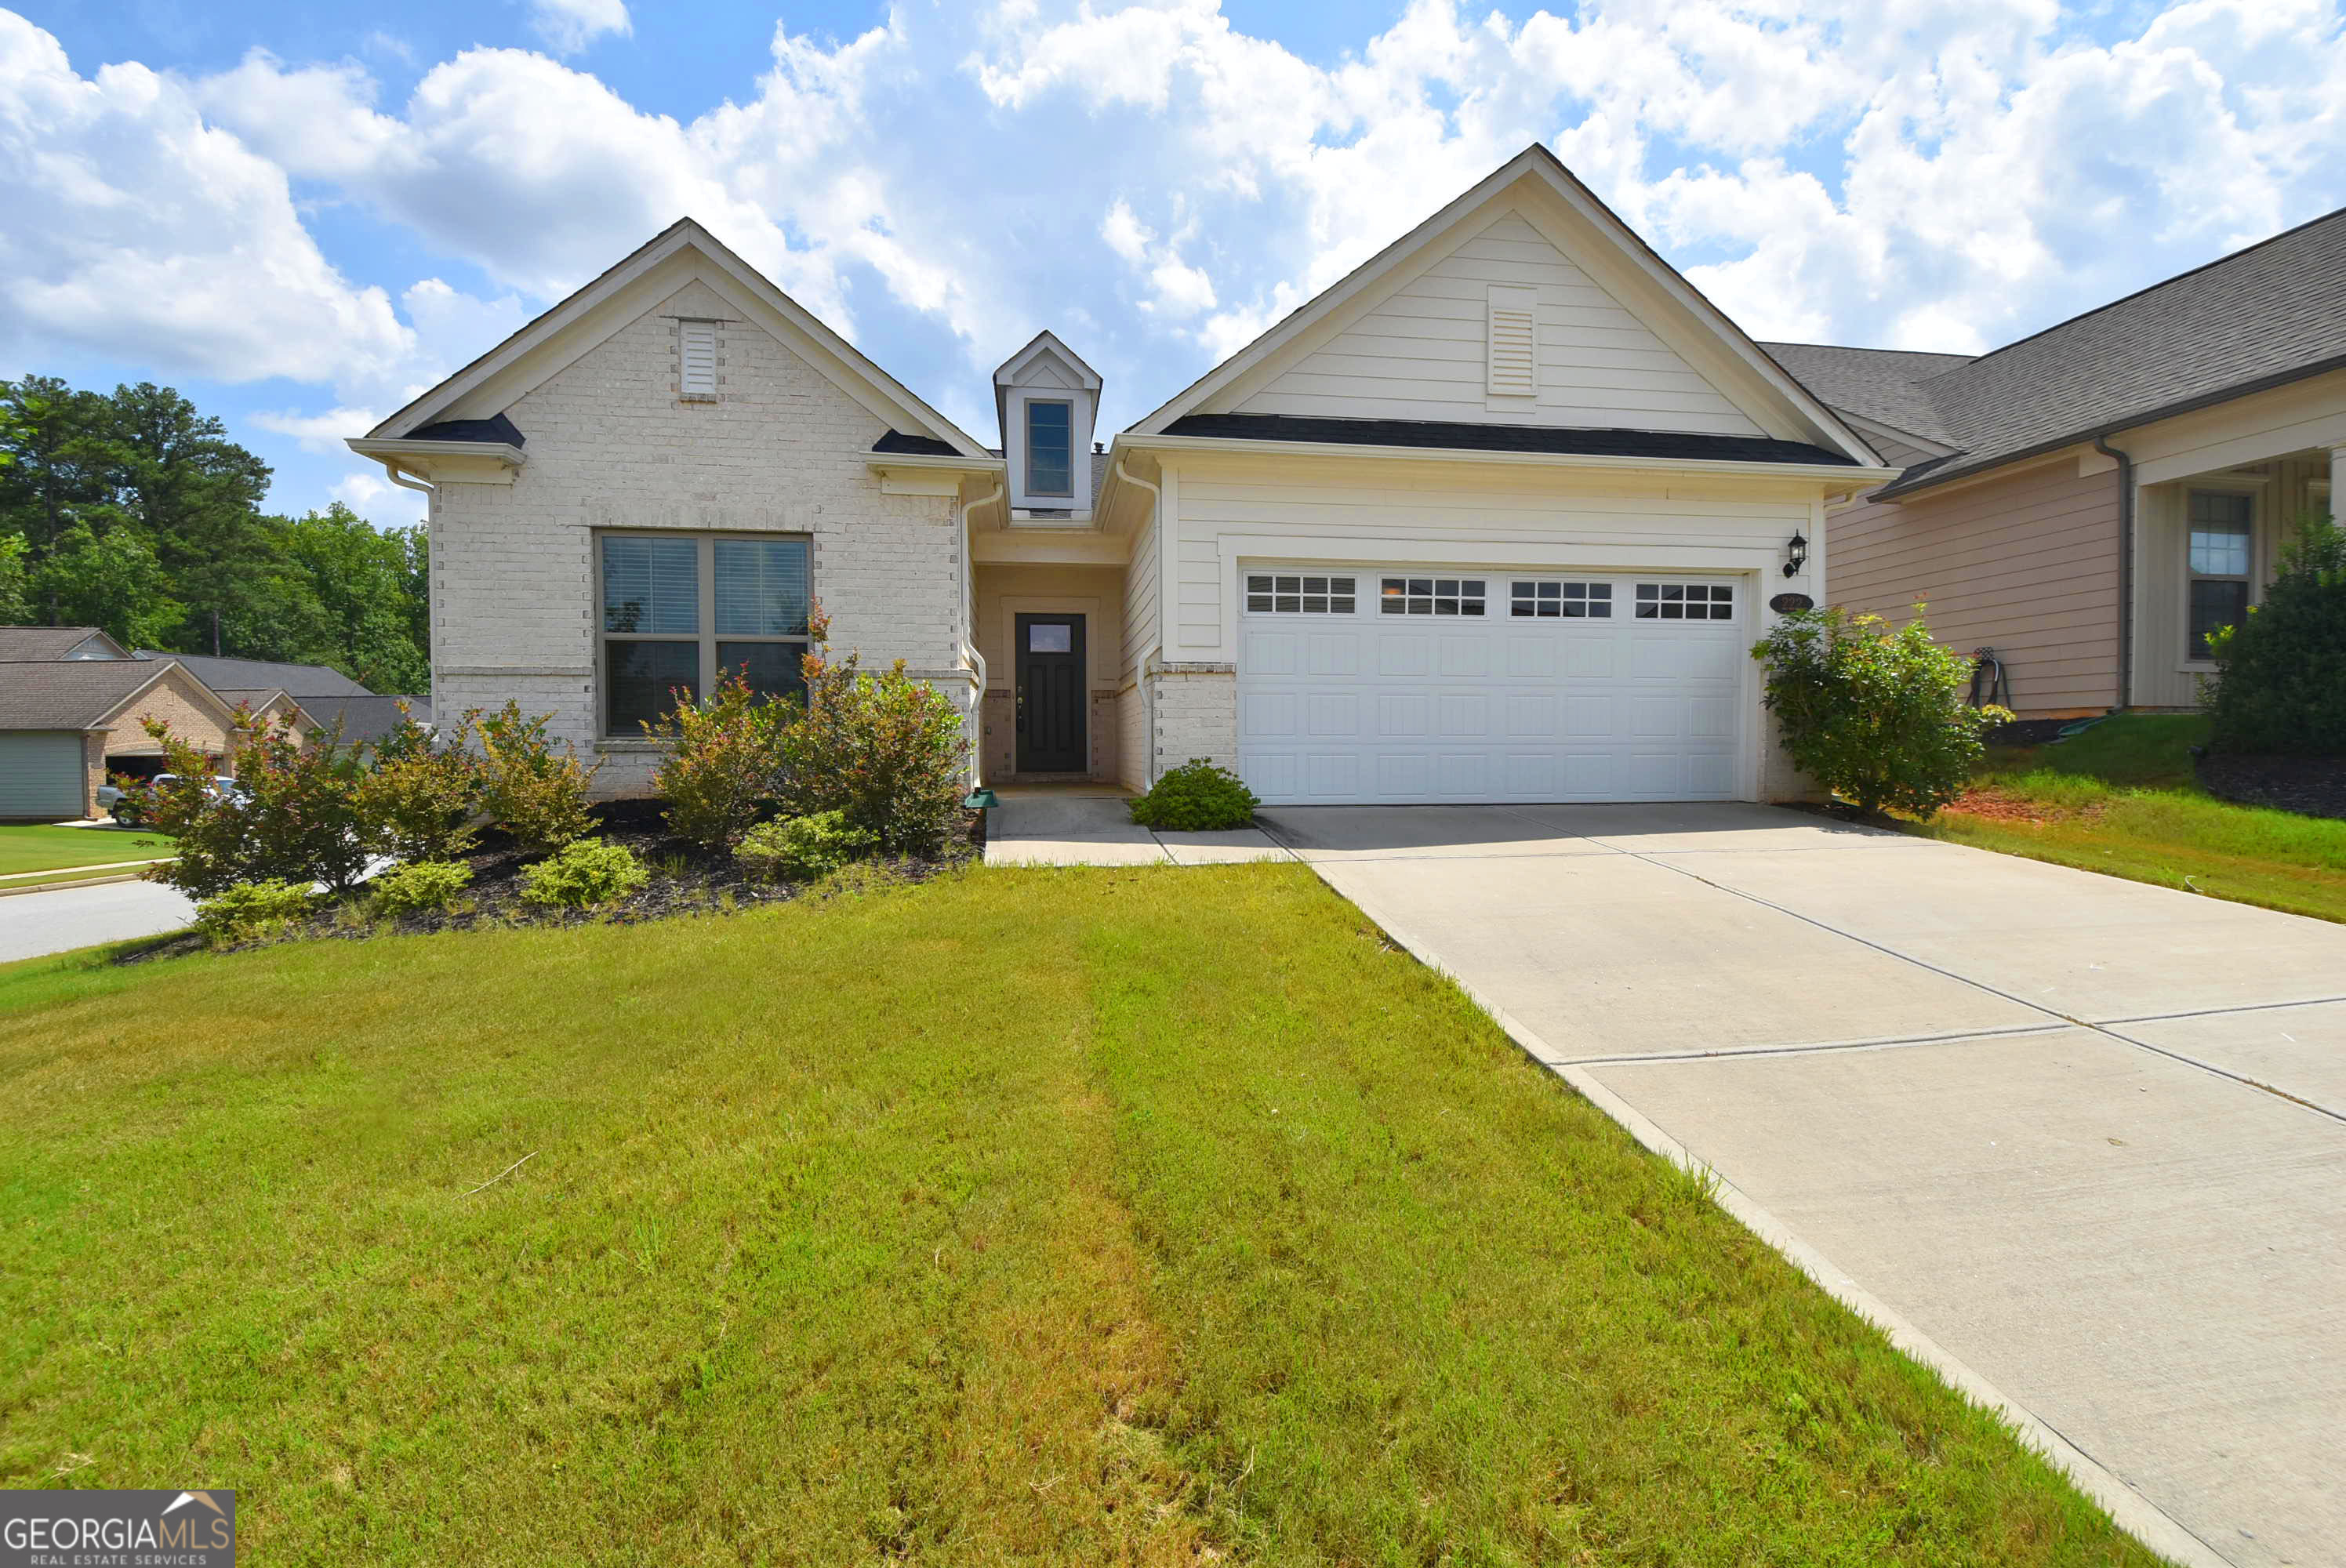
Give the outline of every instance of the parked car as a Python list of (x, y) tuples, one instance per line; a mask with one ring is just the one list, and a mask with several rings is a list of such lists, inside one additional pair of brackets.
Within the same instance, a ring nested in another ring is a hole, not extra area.
[[(128, 789), (110, 783), (101, 786), (97, 792), (98, 805), (119, 823), (128, 826), (139, 825), (144, 816), (144, 802), (153, 791), (178, 782), (178, 775), (164, 773)], [(210, 779), (207, 790), (215, 799), (236, 800), (244, 798), (241, 787), (232, 777), (217, 775)]]

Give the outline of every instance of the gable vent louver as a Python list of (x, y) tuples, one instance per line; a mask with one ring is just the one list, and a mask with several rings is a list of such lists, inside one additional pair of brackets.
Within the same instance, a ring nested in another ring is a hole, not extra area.
[(1536, 288), (1525, 286), (1493, 285), (1488, 291), (1486, 341), (1486, 389), (1490, 395), (1532, 397), (1538, 393)]
[(717, 393), (717, 322), (688, 320), (680, 322), (680, 373), (679, 389), (682, 398), (715, 400)]

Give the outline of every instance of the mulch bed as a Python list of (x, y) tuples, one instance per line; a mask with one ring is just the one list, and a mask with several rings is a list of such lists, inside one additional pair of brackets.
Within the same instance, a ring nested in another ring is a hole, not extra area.
[[(595, 836), (633, 850), (653, 873), (643, 887), (621, 901), (589, 911), (552, 909), (522, 901), (522, 872), (533, 859), (495, 829), (484, 832), (467, 860), (474, 874), (458, 910), (377, 918), (367, 909), (364, 891), (322, 905), (315, 915), (280, 937), (214, 950), (205, 935), (189, 930), (120, 952), (114, 962), (127, 965), (207, 951), (233, 951), (299, 940), (353, 940), (388, 934), (416, 934), (490, 928), (638, 923), (691, 913), (730, 913), (792, 900), (809, 891), (808, 885), (760, 881), (746, 877), (729, 857), (718, 856), (669, 833), (659, 800), (620, 800), (597, 806)], [(962, 837), (935, 860), (905, 859), (867, 862), (876, 874), (898, 881), (919, 882), (983, 855), (983, 813), (970, 812)]]
[(2199, 784), (2210, 794), (2237, 803), (2271, 808), (2308, 816), (2346, 820), (2346, 758), (2211, 755), (2198, 759), (2196, 769)]

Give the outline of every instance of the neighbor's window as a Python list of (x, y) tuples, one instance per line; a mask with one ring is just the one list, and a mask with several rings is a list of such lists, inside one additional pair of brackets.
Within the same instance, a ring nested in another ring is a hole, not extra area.
[(1609, 618), (1611, 612), (1611, 584), (1516, 579), (1511, 585), (1511, 616), (1520, 618)]
[(1072, 495), (1072, 403), (1056, 401), (1031, 401), (1025, 404), (1027, 445), (1026, 492), (1031, 495)]
[(2188, 658), (2203, 660), (2212, 657), (2207, 639), (2213, 631), (2238, 624), (2246, 617), (2251, 582), (2253, 501), (2249, 495), (2235, 493), (2194, 491), (2188, 495)]
[(1485, 581), (1477, 579), (1385, 577), (1381, 580), (1380, 609), (1384, 615), (1483, 616), (1485, 609)]
[(811, 596), (809, 541), (801, 538), (726, 535), (613, 534), (598, 536), (601, 592), (604, 734), (632, 738), (683, 698), (697, 701), (712, 688), (720, 669), (740, 674), (755, 690), (771, 696), (801, 694)]
[(1246, 608), (1250, 612), (1350, 615), (1355, 612), (1355, 581), (1354, 577), (1300, 575), (1248, 574), (1247, 580)]

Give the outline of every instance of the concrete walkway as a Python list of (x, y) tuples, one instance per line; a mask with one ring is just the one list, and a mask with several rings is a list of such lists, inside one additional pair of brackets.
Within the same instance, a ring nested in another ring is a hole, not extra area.
[(1265, 815), (1275, 837), (1413, 951), (1458, 977), (1524, 1044), (1656, 1147), (1715, 1167), (1738, 1216), (1974, 1396), (2002, 1405), (2147, 1543), (2180, 1561), (2251, 1565), (2336, 1562), (2346, 1522), (2338, 1434), (2346, 1422), (2346, 927), (1762, 807), (1280, 809)]
[(1126, 795), (1104, 789), (1005, 787), (997, 792), (1002, 803), (988, 812), (985, 860), (989, 865), (1119, 865), (1158, 863), (1196, 865), (1290, 857), (1289, 852), (1259, 829), (1223, 832), (1154, 832), (1129, 821)]

